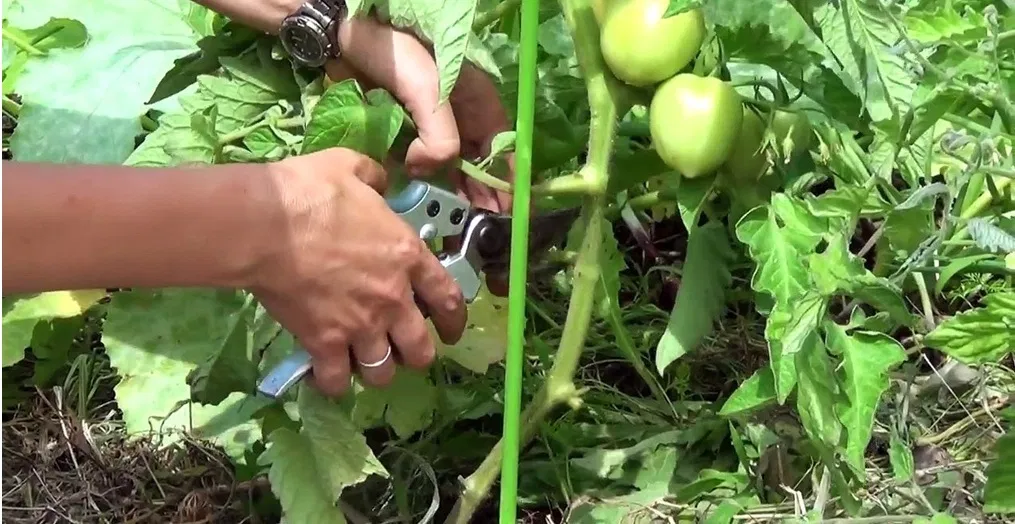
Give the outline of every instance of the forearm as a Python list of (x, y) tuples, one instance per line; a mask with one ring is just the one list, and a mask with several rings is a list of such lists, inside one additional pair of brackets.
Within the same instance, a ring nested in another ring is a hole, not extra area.
[(223, 15), (235, 21), (266, 32), (272, 34), (276, 34), (284, 18), (297, 9), (306, 0), (195, 0), (195, 2)]
[(162, 169), (3, 162), (3, 292), (7, 294), (50, 290), (119, 287), (173, 287), (177, 286), (244, 287), (262, 256), (263, 237), (270, 233), (256, 223), (271, 221), (272, 209), (281, 205), (271, 194), (266, 165), (228, 165), (200, 168), (174, 168)]

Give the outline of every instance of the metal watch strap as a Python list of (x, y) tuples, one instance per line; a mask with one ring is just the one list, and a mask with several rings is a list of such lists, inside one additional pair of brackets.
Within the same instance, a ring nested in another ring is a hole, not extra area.
[(298, 13), (314, 18), (324, 29), (329, 41), (333, 56), (337, 57), (339, 53), (339, 47), (337, 41), (337, 31), (335, 30), (339, 21), (340, 15), (344, 14), (345, 2), (341, 0), (309, 0), (300, 6)]
[[(341, 51), (338, 41), (337, 28), (347, 10), (344, 0), (307, 0), (283, 22), (283, 31), (288, 24), (302, 25), (313, 33), (319, 34), (323, 32), (323, 37), (327, 40), (326, 48), (322, 50), (326, 58), (337, 58)], [(300, 19), (309, 19), (314, 22), (299, 23)], [(319, 63), (303, 65), (324, 65)]]

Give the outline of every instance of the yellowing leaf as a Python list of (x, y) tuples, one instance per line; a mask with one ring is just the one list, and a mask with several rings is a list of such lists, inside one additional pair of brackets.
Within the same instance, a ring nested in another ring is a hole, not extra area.
[(451, 359), (468, 369), (480, 374), (485, 374), (490, 364), (503, 360), (506, 351), (508, 310), (506, 298), (491, 295), (484, 281), (477, 296), (468, 307), (468, 322), (463, 335), (457, 343), (452, 345), (443, 344), (437, 336), (436, 330), (429, 324), (431, 335), (436, 342), (438, 355)]
[(24, 357), (24, 349), (31, 345), (33, 333), (38, 323), (58, 318), (68, 318), (80, 315), (106, 295), (105, 290), (94, 290), (55, 291), (17, 298), (5, 305), (3, 319), (3, 368), (15, 364)]

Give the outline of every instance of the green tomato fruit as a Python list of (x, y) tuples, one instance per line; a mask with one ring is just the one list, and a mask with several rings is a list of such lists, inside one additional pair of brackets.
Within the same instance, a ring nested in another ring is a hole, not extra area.
[(755, 181), (764, 173), (767, 163), (767, 155), (765, 150), (761, 148), (766, 128), (766, 124), (760, 115), (745, 104), (743, 108), (743, 119), (739, 135), (725, 163), (726, 168), (734, 181)]
[(701, 9), (692, 9), (671, 17), (663, 18), (671, 0), (625, 0), (611, 5), (605, 10), (606, 20), (601, 29), (601, 49), (605, 62), (617, 78), (635, 87), (643, 87), (658, 83), (671, 77), (688, 65), (698, 53), (706, 35), (704, 17)]
[(654, 93), (649, 112), (651, 137), (657, 153), (665, 163), (688, 178), (696, 178), (713, 172), (725, 162), (733, 148), (740, 133), (744, 115), (741, 97), (730, 84), (713, 77), (701, 77), (686, 73), (676, 75), (659, 86)]
[(772, 126), (777, 148), (783, 157), (792, 157), (810, 147), (813, 140), (813, 132), (809, 121), (804, 114), (797, 112), (790, 112), (777, 110), (773, 118)]

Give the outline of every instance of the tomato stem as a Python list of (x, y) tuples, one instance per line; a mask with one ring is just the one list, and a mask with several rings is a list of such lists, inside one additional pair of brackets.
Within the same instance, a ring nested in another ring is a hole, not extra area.
[[(570, 302), (558, 349), (547, 379), (522, 414), (517, 444), (520, 449), (530, 441), (546, 416), (554, 409), (565, 404), (577, 409), (581, 405), (580, 393), (573, 380), (586, 341), (593, 311), (596, 286), (601, 272), (600, 259), (603, 238), (608, 223), (605, 217), (606, 201), (605, 195), (609, 179), (609, 168), (621, 102), (624, 98), (623, 89), (605, 66), (599, 47), (599, 30), (589, 0), (560, 0), (566, 20), (571, 31), (579, 64), (587, 87), (591, 117), (588, 160), (572, 183), (592, 189), (584, 196), (580, 218), (584, 226), (584, 236), (576, 258)], [(485, 499), (500, 470), (505, 441), (503, 437), (473, 473), (464, 482), (463, 491), (445, 523), (464, 524), (469, 521), (481, 502)]]

